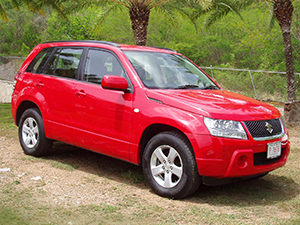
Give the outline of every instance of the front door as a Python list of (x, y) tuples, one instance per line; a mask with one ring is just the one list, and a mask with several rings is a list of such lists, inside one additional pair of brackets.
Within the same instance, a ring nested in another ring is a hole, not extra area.
[(116, 55), (108, 51), (99, 49), (89, 49), (87, 53), (87, 57), (83, 75), (83, 81), (76, 84), (75, 88), (74, 117), (76, 117), (76, 134), (77, 145), (95, 151), (125, 160), (129, 160), (129, 146), (131, 130), (132, 110), (132, 94), (119, 91), (103, 89), (101, 85), (102, 79), (104, 75), (117, 75), (127, 78), (125, 71), (122, 67)]

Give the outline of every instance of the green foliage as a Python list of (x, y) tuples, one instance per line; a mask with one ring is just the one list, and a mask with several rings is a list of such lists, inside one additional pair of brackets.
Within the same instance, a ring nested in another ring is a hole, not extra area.
[(9, 14), (9, 22), (7, 22), (0, 20), (0, 29), (1, 33), (0, 40), (0, 54), (15, 55), (27, 55), (32, 48), (36, 45), (41, 42), (41, 32), (44, 28), (45, 24), (45, 18), (37, 14), (32, 13), (26, 10), (17, 11), (13, 9), (6, 12)]
[[(284, 46), (281, 31), (277, 23), (271, 30), (269, 26), (269, 6), (260, 2), (245, 10), (240, 12), (244, 20), (238, 15), (233, 13), (225, 17), (208, 28), (204, 26), (207, 18), (202, 16), (196, 22), (197, 28), (179, 13), (172, 14), (176, 21), (171, 23), (161, 16), (161, 11), (157, 10), (151, 11), (148, 29), (148, 45), (172, 48), (185, 55), (201, 66), (210, 66), (259, 70), (278, 71), (286, 71), (285, 65)], [(101, 6), (92, 5), (69, 15), (67, 20), (62, 18), (55, 12), (49, 11), (46, 17), (35, 14), (21, 7), (21, 11), (16, 11), (12, 8), (6, 8), (9, 16), (9, 22), (0, 21), (0, 29), (2, 34), (0, 38), (0, 54), (11, 55), (21, 55), (26, 56), (35, 45), (46, 41), (59, 40), (79, 40), (86, 39), (111, 41), (119, 43), (134, 44), (135, 40), (132, 30), (128, 10), (117, 9), (108, 15), (98, 29), (95, 29), (103, 14)], [(295, 3), (294, 18), (292, 25), (292, 35), (295, 73), (300, 71), (300, 6)], [(272, 86), (273, 90), (279, 91), (282, 95), (286, 95), (285, 87), (286, 81), (279, 75), (277, 87)], [(300, 85), (299, 79), (296, 79), (298, 90)], [(277, 80), (277, 75), (273, 75), (273, 79)], [(227, 75), (223, 75), (229, 80), (232, 80)], [(266, 82), (263, 78), (261, 82)], [(278, 89), (278, 85), (283, 87)]]
[[(242, 12), (243, 18), (242, 21), (238, 15), (232, 14), (206, 29), (203, 25), (206, 19), (205, 17), (201, 18), (197, 21), (198, 30), (195, 29), (193, 25), (178, 15), (177, 25), (171, 26), (155, 12), (152, 12), (148, 32), (148, 44), (151, 46), (162, 46), (172, 48), (184, 54), (200, 65), (207, 66), (211, 65), (216, 66), (227, 66), (237, 68), (242, 68), (278, 71), (285, 71), (284, 46), (279, 27), (275, 27), (270, 31), (268, 23), (269, 11), (266, 6), (256, 7)], [(295, 61), (295, 69), (299, 68), (299, 61)], [(298, 42), (295, 38), (293, 42)]]
[[(207, 29), (203, 26), (206, 19), (204, 16), (197, 21), (198, 30), (196, 30), (193, 24), (189, 22), (179, 14), (176, 14), (177, 21), (174, 25), (166, 22), (165, 18), (160, 16), (160, 12), (155, 10), (151, 12), (148, 32), (148, 45), (153, 46), (162, 46), (172, 48), (182, 53), (190, 58), (198, 64), (205, 66), (221, 66), (225, 65), (237, 68), (242, 68), (285, 71), (285, 65), (282, 36), (278, 25), (270, 30), (268, 24), (269, 11), (267, 6), (261, 5), (242, 12), (243, 20), (236, 14), (231, 14)], [(10, 17), (9, 23), (0, 20), (1, 33), (0, 42), (0, 54), (13, 55), (26, 55), (37, 44), (45, 41), (60, 40), (72, 40), (91, 39), (104, 40), (132, 44), (134, 43), (134, 36), (131, 28), (131, 24), (127, 10), (118, 10), (108, 16), (97, 31), (95, 29), (97, 22), (103, 12), (101, 7), (93, 5), (82, 10), (69, 15), (68, 20), (59, 17), (57, 13), (52, 12), (46, 17), (31, 13), (27, 10), (16, 11), (13, 9), (7, 10)], [(295, 18), (293, 38), (296, 72), (300, 70), (299, 60), (300, 54), (300, 24), (298, 20), (300, 14), (299, 10), (295, 10)]]
[(46, 28), (43, 35), (43, 39), (47, 41), (58, 40), (104, 40), (116, 42), (121, 43), (134, 43), (134, 39), (133, 34), (130, 27), (130, 22), (127, 14), (120, 10), (116, 11), (118, 16), (113, 15), (107, 18), (100, 28), (96, 30), (97, 22), (102, 13), (102, 9), (92, 5), (88, 8), (76, 13), (69, 15), (68, 20), (69, 21), (59, 18), (56, 13), (52, 13), (47, 20), (47, 30)]
[(57, 40), (75, 40), (94, 39), (93, 28), (94, 23), (94, 18), (99, 12), (99, 10), (88, 9), (80, 13), (76, 13), (68, 17), (68, 21), (59, 17), (56, 13), (52, 13), (47, 20), (47, 27), (44, 32), (44, 40), (50, 41)]

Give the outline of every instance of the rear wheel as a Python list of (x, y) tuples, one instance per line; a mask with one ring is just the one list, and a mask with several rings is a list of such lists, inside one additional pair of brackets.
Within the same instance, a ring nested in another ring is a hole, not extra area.
[(52, 145), (52, 141), (46, 138), (45, 134), (43, 121), (41, 116), (37, 109), (33, 108), (31, 109), (27, 109), (22, 115), (19, 124), (19, 140), (25, 154), (35, 156), (42, 156), (48, 154), (50, 149)]
[(196, 162), (191, 148), (185, 137), (179, 133), (175, 132), (164, 132), (155, 136), (148, 142), (143, 155), (143, 166), (144, 174), (150, 186), (155, 193), (164, 197), (183, 198), (194, 193), (198, 188), (201, 182), (201, 180), (197, 170)]

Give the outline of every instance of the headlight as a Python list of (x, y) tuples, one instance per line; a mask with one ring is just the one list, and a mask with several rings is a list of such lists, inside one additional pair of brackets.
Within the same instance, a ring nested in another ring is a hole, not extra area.
[(247, 139), (247, 135), (241, 123), (237, 121), (227, 120), (222, 120), (212, 119), (204, 117), (204, 122), (209, 131), (213, 136), (229, 138), (242, 139)]

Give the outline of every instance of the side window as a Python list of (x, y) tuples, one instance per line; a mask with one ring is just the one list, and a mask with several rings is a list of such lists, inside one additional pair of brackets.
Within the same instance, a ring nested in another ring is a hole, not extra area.
[(106, 75), (115, 75), (125, 77), (125, 73), (117, 59), (113, 54), (108, 52), (99, 50), (91, 49), (88, 53), (85, 68), (83, 79), (84, 81), (101, 84), (103, 76)]
[(46, 48), (42, 50), (41, 50), (38, 54), (30, 64), (26, 70), (26, 72), (38, 73), (42, 73), (41, 72), (47, 60), (51, 54), (54, 48)]
[(61, 48), (63, 49), (58, 49), (54, 54), (47, 67), (45, 71), (45, 74), (55, 75), (57, 76), (75, 79), (78, 69), (80, 61), (81, 56), (83, 52), (83, 49), (73, 48)]

